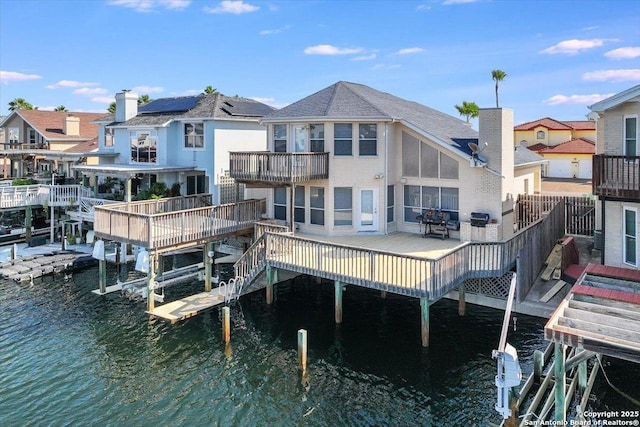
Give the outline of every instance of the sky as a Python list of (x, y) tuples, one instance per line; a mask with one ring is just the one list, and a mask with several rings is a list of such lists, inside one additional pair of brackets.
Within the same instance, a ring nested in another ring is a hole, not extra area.
[(465, 101), (474, 102), (481, 108), (496, 106), (495, 85), (490, 72), (498, 68), (508, 75), (499, 85), (499, 105), (513, 110), (515, 125), (549, 116), (558, 120), (584, 120), (591, 104), (640, 83), (640, 0), (364, 0), (322, 1), (300, 0), (275, 1), (249, 0), (0, 0), (0, 115), (8, 114), (8, 102), (21, 97), (44, 111), (63, 105), (70, 111), (105, 112), (117, 92), (127, 89), (156, 98), (197, 94), (210, 85), (225, 95), (249, 97), (280, 108), (340, 81), (360, 83), (460, 118), (455, 106)]

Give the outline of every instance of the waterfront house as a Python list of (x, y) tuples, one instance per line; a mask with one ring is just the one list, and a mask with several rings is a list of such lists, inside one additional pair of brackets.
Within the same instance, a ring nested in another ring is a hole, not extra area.
[(548, 161), (543, 167), (543, 175), (548, 177), (563, 178), (574, 178), (591, 179), (591, 173), (592, 157), (595, 153), (595, 124), (591, 121), (561, 121), (548, 117), (521, 124), (514, 127), (514, 141), (516, 145), (524, 146), (544, 157)]
[(0, 128), (4, 133), (4, 138), (0, 140), (0, 154), (3, 158), (3, 168), (2, 172), (5, 178), (28, 177), (44, 177), (48, 181), (52, 173), (56, 173), (60, 177), (73, 177), (72, 166), (87, 163), (87, 159), (96, 156), (95, 149), (95, 142), (98, 136), (98, 125), (92, 122), (105, 114), (98, 113), (69, 112), (17, 109), (5, 117), (0, 123)]
[[(182, 195), (212, 193), (214, 204), (229, 201), (235, 201), (233, 192), (236, 187), (228, 177), (229, 150), (264, 150), (266, 146), (266, 130), (259, 122), (260, 118), (273, 111), (272, 107), (250, 99), (226, 96), (219, 93), (157, 99), (138, 106), (138, 95), (128, 91), (116, 94), (116, 113), (104, 116), (95, 121), (99, 126), (99, 152), (110, 155), (101, 158), (99, 164), (76, 167), (77, 171), (91, 178), (99, 193), (114, 193), (121, 201), (150, 188), (155, 183), (162, 183), (169, 189), (178, 187)], [(232, 190), (231, 196), (223, 194), (220, 187), (229, 182), (225, 187)]]
[[(523, 147), (516, 152), (513, 141), (513, 112), (505, 109), (480, 109), (479, 133), (461, 120), (425, 106), (360, 84), (341, 81), (264, 117), (261, 121), (267, 128), (268, 153), (231, 152), (231, 177), (252, 187), (268, 187), (272, 189), (267, 204), (267, 214), (273, 218), (295, 223), (295, 229), (305, 233), (319, 235), (389, 234), (398, 231), (417, 233), (424, 229), (420, 216), (426, 210), (438, 211), (447, 219), (446, 230), (435, 228), (435, 236), (448, 235), (464, 241), (499, 241), (513, 235), (513, 207), (516, 194), (539, 192), (541, 157)], [(475, 214), (480, 214), (484, 221), (474, 221)]]
[(640, 84), (590, 106), (589, 117), (595, 121), (597, 130), (596, 145), (596, 153), (593, 164), (593, 194), (598, 197), (596, 205), (596, 223), (600, 230), (596, 235), (596, 243), (602, 251), (602, 263), (611, 266), (640, 269), (640, 187), (640, 152), (639, 129), (640, 105)]

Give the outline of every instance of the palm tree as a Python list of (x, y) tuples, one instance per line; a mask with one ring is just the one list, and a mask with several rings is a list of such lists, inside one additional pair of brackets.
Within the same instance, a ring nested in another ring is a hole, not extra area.
[(479, 108), (476, 103), (472, 102), (463, 101), (461, 106), (456, 104), (455, 107), (461, 116), (464, 116), (466, 119), (466, 123), (469, 123), (470, 118), (477, 118), (479, 115)]
[(68, 112), (68, 109), (63, 105), (61, 105), (57, 107), (53, 110), (55, 111), (64, 112)]
[(210, 85), (209, 85), (204, 89), (203, 94), (204, 94), (208, 95), (213, 94), (218, 92), (216, 88), (214, 88)]
[(115, 102), (111, 102), (107, 110), (108, 110), (108, 112), (113, 114), (114, 113), (116, 112), (116, 104)]
[(16, 98), (8, 103), (9, 107), (9, 111), (14, 111), (18, 109), (28, 110), (32, 110), (34, 109), (32, 105), (23, 98)]
[(492, 73), (492, 79), (496, 82), (495, 86), (496, 100), (496, 108), (499, 108), (498, 97), (498, 92), (499, 82), (503, 81), (507, 76), (506, 72), (503, 72), (505, 71), (498, 69), (494, 69), (496, 70), (492, 70), (491, 75)]
[(147, 95), (149, 94), (143, 94), (145, 95), (140, 95), (138, 99), (138, 104), (145, 104), (153, 100)]

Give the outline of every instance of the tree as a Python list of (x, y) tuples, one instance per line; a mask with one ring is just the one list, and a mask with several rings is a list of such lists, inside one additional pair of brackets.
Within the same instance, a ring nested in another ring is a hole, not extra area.
[(473, 102), (463, 101), (461, 105), (455, 105), (455, 107), (461, 116), (464, 116), (466, 119), (466, 123), (469, 123), (470, 118), (477, 118), (479, 115), (479, 108), (477, 104)]
[(32, 110), (34, 109), (32, 105), (23, 98), (16, 98), (8, 103), (9, 107), (9, 111), (14, 111), (18, 109), (28, 110)]
[(498, 95), (499, 82), (503, 81), (507, 76), (507, 75), (504, 71), (499, 69), (494, 69), (496, 70), (492, 70), (491, 75), (492, 73), (492, 78), (495, 82), (496, 105), (496, 108), (499, 108)]
[(140, 95), (138, 99), (138, 104), (145, 104), (153, 100), (147, 95), (149, 94), (143, 94), (145, 95)]
[(213, 86), (209, 85), (204, 89), (203, 94), (209, 95), (211, 94), (218, 93), (217, 89), (212, 87)]
[(107, 110), (108, 110), (109, 113), (115, 113), (116, 109), (116, 104), (115, 102), (111, 102)]
[(61, 105), (57, 107), (53, 110), (55, 111), (64, 112), (68, 112), (68, 109), (63, 105)]

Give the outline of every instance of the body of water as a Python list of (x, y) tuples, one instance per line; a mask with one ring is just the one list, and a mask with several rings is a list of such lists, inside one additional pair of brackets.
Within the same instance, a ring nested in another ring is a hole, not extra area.
[[(418, 301), (388, 294), (385, 300), (376, 292), (348, 285), (343, 296), (343, 325), (334, 324), (332, 284), (303, 277), (277, 285), (274, 304), (265, 305), (264, 291), (245, 296), (232, 306), (232, 335), (229, 349), (222, 343), (220, 311), (216, 309), (174, 325), (151, 319), (144, 312), (147, 303), (128, 300), (117, 293), (102, 298), (90, 292), (97, 287), (97, 266), (69, 275), (43, 278), (31, 284), (0, 281), (0, 426), (395, 426), (484, 426), (500, 420), (494, 409), (496, 363), (490, 356), (499, 339), (503, 312), (469, 305), (466, 317), (458, 317), (456, 302), (442, 300), (431, 307), (430, 349), (420, 346), (420, 310)], [(518, 316), (515, 330), (511, 327), (508, 341), (518, 349), (524, 373), (530, 373), (533, 350), (545, 348), (542, 319)], [(308, 383), (302, 381), (297, 365), (297, 329), (308, 329)], [(628, 392), (636, 391), (640, 375), (628, 378), (629, 364), (610, 368), (609, 377)], [(632, 408), (601, 382), (598, 391), (603, 400), (593, 402), (594, 408)], [(201, 284), (187, 283), (166, 290), (167, 301), (204, 289)], [(109, 271), (111, 283), (115, 282), (114, 271)]]

